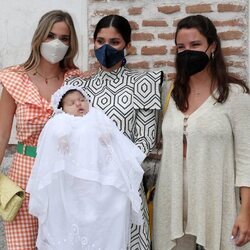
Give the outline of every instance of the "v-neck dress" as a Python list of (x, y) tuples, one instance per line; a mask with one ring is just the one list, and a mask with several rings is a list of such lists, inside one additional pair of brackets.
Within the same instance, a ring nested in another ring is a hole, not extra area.
[[(103, 110), (106, 115), (112, 120), (113, 120), (119, 129), (146, 154), (152, 150), (155, 144), (156, 138), (157, 119), (158, 113), (161, 109), (160, 89), (162, 82), (162, 71), (140, 72), (130, 69), (125, 66), (110, 72), (101, 70), (94, 76), (88, 79), (77, 78), (71, 79), (66, 83), (82, 87), (89, 94), (94, 107), (97, 107)], [(132, 224), (131, 230), (130, 249), (133, 250), (149, 250), (150, 248), (148, 213), (144, 190), (142, 184), (141, 187), (140, 192), (143, 202), (141, 208), (143, 212), (143, 226)]]
[[(15, 101), (16, 105), (16, 110), (15, 114), (16, 120), (16, 137), (18, 141), (24, 144), (32, 146), (36, 146), (41, 131), (45, 124), (52, 115), (52, 109), (48, 101), (40, 95), (37, 88), (20, 66), (14, 66), (0, 71), (0, 82), (9, 93)], [(5, 231), (8, 250), (14, 250), (35, 249), (35, 245), (38, 228), (37, 219), (28, 213), (28, 206), (29, 196), (27, 192), (22, 206), (15, 220), (11, 222), (5, 222)], [(15, 153), (9, 170), (8, 175), (15, 183), (25, 190), (35, 158)], [(76, 69), (67, 71), (64, 76), (64, 80), (68, 77), (81, 75), (79, 70)]]
[[(211, 96), (194, 112), (186, 120), (184, 114), (178, 110), (172, 97), (162, 123), (163, 145), (163, 150), (161, 164), (158, 176), (154, 206), (154, 231), (153, 242), (154, 250), (169, 250), (175, 248), (176, 240), (186, 234), (196, 236), (196, 242), (207, 250), (232, 250), (236, 248), (230, 240), (232, 230), (239, 206), (239, 187), (243, 186), (250, 187), (250, 96), (242, 91), (241, 87), (235, 84), (231, 84), (228, 98), (225, 103), (220, 104)], [(185, 194), (183, 187), (184, 172), (183, 167), (183, 142), (184, 122), (186, 122), (186, 130), (187, 148), (186, 157), (187, 203), (187, 216), (186, 227), (183, 226), (183, 198)], [(240, 249), (250, 249), (249, 243)]]

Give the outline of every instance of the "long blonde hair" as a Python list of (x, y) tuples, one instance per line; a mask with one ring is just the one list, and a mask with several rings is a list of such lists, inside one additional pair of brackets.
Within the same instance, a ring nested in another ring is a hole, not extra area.
[(70, 45), (68, 50), (64, 58), (60, 63), (60, 67), (65, 70), (68, 69), (75, 69), (78, 67), (74, 63), (74, 59), (78, 52), (78, 42), (76, 33), (74, 25), (72, 18), (69, 13), (59, 10), (54, 10), (49, 12), (48, 12), (42, 16), (39, 22), (35, 32), (31, 44), (31, 52), (29, 57), (26, 62), (21, 65), (26, 71), (31, 70), (37, 68), (40, 63), (41, 54), (40, 53), (40, 49), (41, 43), (45, 41), (54, 24), (58, 22), (65, 22), (70, 30)]

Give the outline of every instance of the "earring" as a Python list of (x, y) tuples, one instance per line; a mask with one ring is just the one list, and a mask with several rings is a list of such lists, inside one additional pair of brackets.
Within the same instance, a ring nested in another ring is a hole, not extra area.
[(125, 65), (127, 61), (125, 57), (122, 59), (122, 64), (120, 65), (124, 66)]
[(214, 59), (214, 55), (215, 56), (213, 51), (211, 54), (211, 58)]

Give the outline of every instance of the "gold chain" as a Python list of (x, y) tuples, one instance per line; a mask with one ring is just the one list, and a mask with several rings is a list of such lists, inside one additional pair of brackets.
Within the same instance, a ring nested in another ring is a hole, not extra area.
[(48, 84), (48, 80), (56, 78), (59, 80), (60, 78), (60, 71), (59, 74), (55, 75), (57, 76), (47, 77), (44, 76), (40, 73), (39, 73), (37, 69), (36, 70), (33, 75), (38, 75), (45, 80), (45, 83)]

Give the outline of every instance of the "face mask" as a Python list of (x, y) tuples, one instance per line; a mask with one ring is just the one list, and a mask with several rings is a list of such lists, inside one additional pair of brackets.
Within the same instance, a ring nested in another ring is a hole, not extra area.
[(207, 65), (209, 61), (209, 58), (207, 54), (206, 53), (207, 49), (205, 52), (201, 51), (189, 50), (185, 50), (183, 51), (178, 53), (176, 61), (177, 67), (178, 68), (182, 69), (188, 76), (191, 76), (203, 70)]
[(41, 45), (40, 51), (42, 56), (49, 62), (53, 64), (57, 63), (63, 59), (69, 47), (69, 46), (66, 45), (58, 39), (54, 39), (54, 40), (47, 42), (43, 42)]
[(97, 49), (95, 49), (95, 54), (97, 59), (101, 65), (107, 68), (110, 68), (119, 62), (124, 59), (124, 49), (120, 50), (118, 50), (107, 44), (106, 44), (101, 47)]

